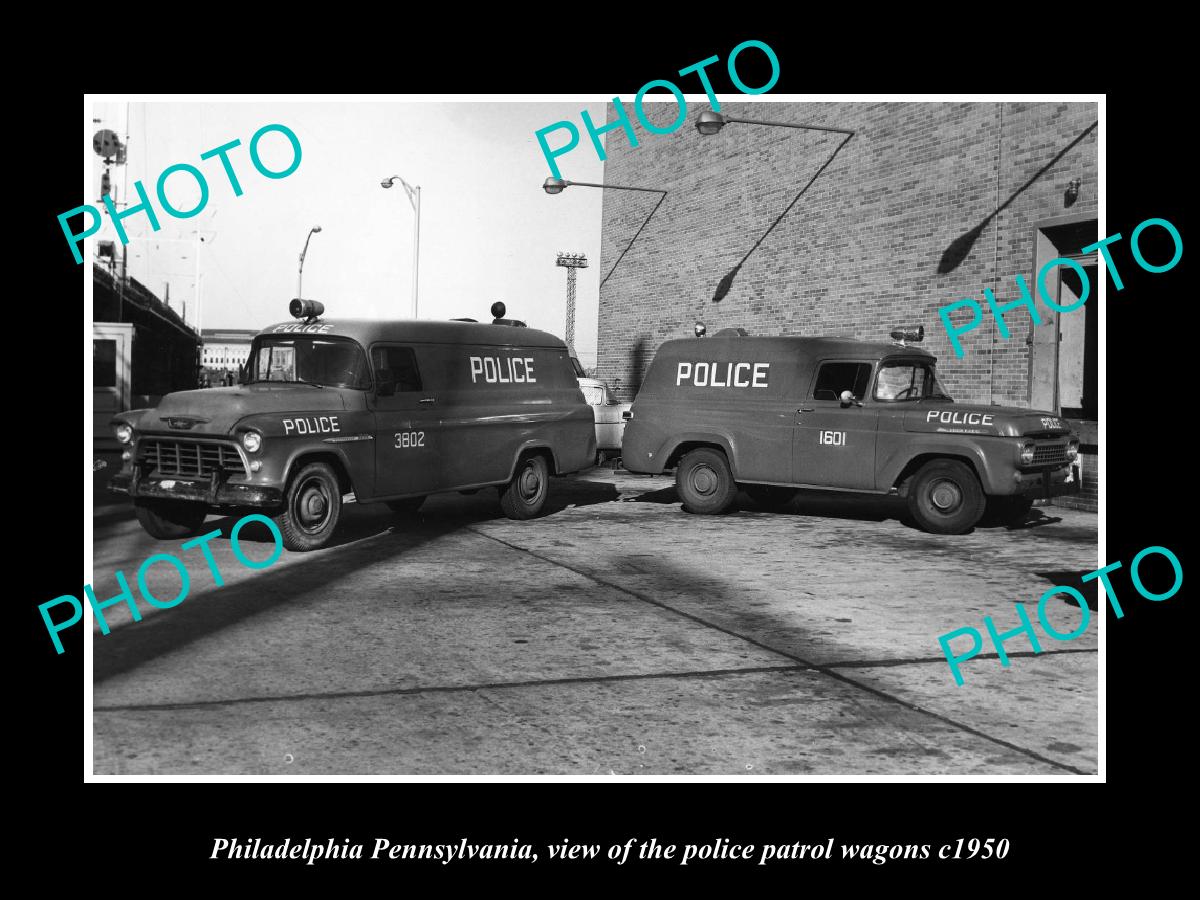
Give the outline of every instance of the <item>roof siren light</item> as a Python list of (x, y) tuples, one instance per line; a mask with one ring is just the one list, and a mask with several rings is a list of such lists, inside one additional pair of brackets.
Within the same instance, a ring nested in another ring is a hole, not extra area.
[(324, 313), (324, 305), (318, 301), (295, 298), (289, 303), (289, 312), (295, 318), (300, 319), (302, 318), (310, 322), (320, 316)]
[(918, 343), (923, 341), (924, 333), (924, 329), (923, 325), (912, 327), (900, 327), (890, 332), (890, 335), (895, 343), (901, 346), (907, 346), (908, 342)]

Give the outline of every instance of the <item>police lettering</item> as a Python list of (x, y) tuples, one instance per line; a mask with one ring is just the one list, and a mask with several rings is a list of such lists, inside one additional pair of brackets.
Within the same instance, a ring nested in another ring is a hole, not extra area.
[(510, 357), (505, 358), (495, 357), (478, 357), (472, 356), (470, 360), (472, 383), (477, 383), (477, 376), (482, 376), (487, 383), (536, 383), (534, 375), (532, 358)]
[(676, 385), (680, 384), (689, 379), (693, 386), (702, 387), (767, 387), (769, 363), (730, 362), (724, 364), (717, 362), (682, 362), (678, 364)]
[(277, 326), (272, 330), (276, 333), (311, 333), (322, 334), (327, 333), (332, 330), (332, 325), (328, 324), (320, 324), (290, 323)]
[(988, 425), (992, 425), (994, 416), (990, 414), (971, 413), (940, 410), (933, 410), (928, 413), (927, 422), (937, 419), (943, 424)]
[(285, 435), (292, 433), (301, 434), (335, 433), (341, 430), (336, 416), (321, 416), (287, 419), (282, 419)]

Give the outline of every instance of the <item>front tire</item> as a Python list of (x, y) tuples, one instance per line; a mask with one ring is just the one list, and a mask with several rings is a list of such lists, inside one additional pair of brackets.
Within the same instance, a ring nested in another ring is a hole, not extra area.
[(540, 455), (532, 455), (524, 458), (519, 462), (512, 478), (500, 491), (500, 504), (506, 516), (511, 519), (522, 520), (533, 518), (539, 515), (544, 505), (548, 492), (549, 473), (545, 458)]
[(684, 509), (691, 513), (712, 515), (723, 513), (732, 506), (736, 499), (737, 487), (725, 455), (720, 451), (709, 448), (700, 448), (689, 452), (683, 457), (676, 470), (676, 488)]
[(143, 499), (135, 501), (135, 514), (143, 529), (154, 538), (165, 540), (178, 539), (195, 535), (200, 529), (207, 514), (207, 507), (201, 503), (155, 499)]
[(293, 477), (286, 493), (284, 509), (274, 517), (282, 534), (284, 547), (293, 551), (308, 551), (318, 549), (326, 545), (332, 537), (340, 517), (341, 503), (341, 492), (337, 476), (331, 466), (323, 462), (315, 462), (304, 466)]
[(938, 459), (926, 463), (917, 473), (909, 490), (908, 503), (910, 513), (921, 529), (935, 534), (962, 534), (971, 530), (983, 514), (985, 501), (981, 486), (973, 470), (965, 464), (956, 460)]

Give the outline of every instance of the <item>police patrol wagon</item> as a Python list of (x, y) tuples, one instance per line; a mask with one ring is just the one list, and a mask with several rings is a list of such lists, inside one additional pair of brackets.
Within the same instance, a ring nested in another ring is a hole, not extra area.
[(893, 332), (894, 344), (821, 337), (750, 337), (741, 329), (725, 329), (711, 339), (667, 341), (659, 348), (632, 407), (622, 450), (624, 466), (633, 472), (657, 474), (674, 468), (678, 494), (688, 512), (716, 514), (731, 507), (739, 487), (762, 506), (779, 506), (790, 501), (801, 487), (905, 496), (912, 518), (928, 532), (955, 534), (967, 532), (984, 516), (1012, 525), (1026, 519), (1034, 498), (1078, 491), (1078, 439), (1056, 414), (1034, 409), (956, 404), (937, 380), (936, 356), (908, 342), (923, 339), (924, 327)]
[(505, 319), (503, 303), (493, 305), (494, 323), (322, 319), (323, 304), (294, 299), (289, 310), (298, 321), (271, 325), (256, 336), (239, 386), (179, 392), (165, 396), (156, 408), (123, 413), (112, 420), (125, 462), (110, 488), (131, 495), (140, 524), (155, 538), (180, 538), (197, 532), (211, 509), (258, 509), (274, 517), (290, 550), (312, 550), (327, 544), (337, 525), (344, 495), (353, 492), (359, 502), (385, 501), (396, 513), (414, 513), (430, 493), (498, 486), (502, 510), (514, 520), (538, 516), (546, 500), (549, 477), (590, 467), (596, 456), (593, 416), (580, 391), (565, 343), (556, 337)]

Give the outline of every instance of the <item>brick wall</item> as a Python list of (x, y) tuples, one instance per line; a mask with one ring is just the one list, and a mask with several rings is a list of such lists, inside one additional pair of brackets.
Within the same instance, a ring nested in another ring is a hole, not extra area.
[[(958, 360), (937, 314), (937, 307), (967, 296), (983, 302), (982, 288), (991, 287), (1000, 302), (1017, 297), (1014, 276), (1020, 272), (1033, 285), (1034, 223), (1068, 213), (1095, 213), (1098, 198), (1095, 128), (1030, 185), (1022, 187), (1097, 120), (1096, 104), (1084, 103), (722, 103), (726, 115), (841, 127), (857, 133), (742, 267), (725, 299), (711, 303), (715, 288), (829, 156), (842, 135), (731, 123), (715, 136), (699, 136), (692, 123), (705, 104), (689, 103), (688, 124), (669, 136), (639, 131), (635, 149), (621, 130), (608, 131), (605, 182), (667, 189), (667, 198), (614, 271), (612, 267), (658, 198), (652, 193), (604, 191), (597, 374), (630, 401), (658, 345), (667, 339), (688, 336), (699, 319), (714, 333), (722, 327), (743, 326), (752, 334), (837, 334), (878, 341), (898, 324), (922, 324), (947, 388), (958, 401), (1029, 405), (1029, 315), (1021, 308), (1005, 316), (1013, 337), (1002, 341), (990, 319), (961, 338), (967, 355)], [(648, 106), (654, 121), (669, 124), (676, 106)], [(1078, 201), (1066, 209), (1064, 195), (1070, 179), (1082, 180)]]

